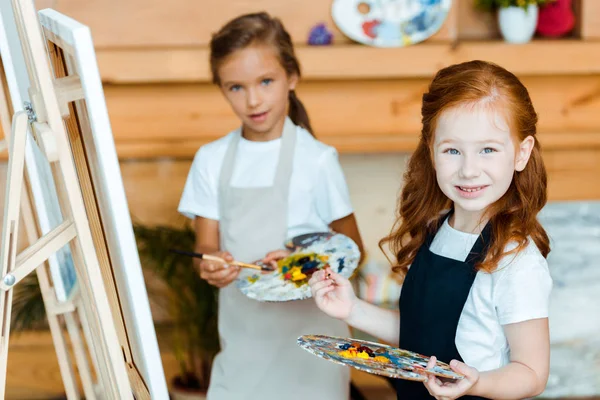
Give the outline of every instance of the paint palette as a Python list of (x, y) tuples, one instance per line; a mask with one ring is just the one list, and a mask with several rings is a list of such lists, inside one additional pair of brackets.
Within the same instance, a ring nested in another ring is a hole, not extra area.
[[(278, 261), (278, 268), (274, 272), (265, 274), (256, 272), (241, 274), (237, 281), (237, 286), (246, 296), (259, 301), (279, 302), (305, 299), (311, 297), (311, 293), (308, 281), (314, 272), (329, 266), (332, 270), (347, 278), (351, 276), (358, 265), (360, 254), (358, 247), (350, 238), (342, 234), (330, 232), (321, 232), (294, 237), (285, 243), (285, 247), (292, 252), (289, 256)], [(261, 265), (260, 261), (256, 264)]]
[[(382, 344), (362, 340), (319, 335), (305, 335), (298, 338), (297, 343), (300, 347), (317, 356), (335, 363), (353, 367), (366, 372), (393, 378), (417, 381), (426, 381), (425, 371), (429, 358), (420, 354)], [(438, 361), (434, 367), (426, 372), (440, 377), (450, 379), (463, 379), (464, 376), (453, 371), (448, 364)]]

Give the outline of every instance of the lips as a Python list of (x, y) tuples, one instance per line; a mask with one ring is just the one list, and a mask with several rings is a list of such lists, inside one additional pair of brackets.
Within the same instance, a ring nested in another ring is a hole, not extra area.
[(263, 112), (250, 114), (249, 117), (251, 119), (256, 122), (261, 122), (265, 120), (267, 120), (266, 119), (268, 112), (269, 111), (265, 111)]
[(470, 185), (468, 186), (455, 186), (457, 193), (461, 198), (468, 199), (474, 199), (478, 198), (484, 194), (489, 185), (484, 185), (478, 186)]

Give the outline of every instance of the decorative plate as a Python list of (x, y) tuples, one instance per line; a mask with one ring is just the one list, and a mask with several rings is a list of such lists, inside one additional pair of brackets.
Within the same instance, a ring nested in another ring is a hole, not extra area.
[(442, 26), (447, 17), (451, 4), (451, 0), (334, 0), (332, 7), (332, 17), (337, 26), (346, 36), (360, 43), (377, 47), (401, 47), (417, 43), (425, 40), (437, 32)]

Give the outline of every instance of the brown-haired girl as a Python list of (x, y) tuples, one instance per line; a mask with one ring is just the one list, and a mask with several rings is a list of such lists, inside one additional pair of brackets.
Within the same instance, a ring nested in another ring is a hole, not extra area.
[(518, 399), (536, 396), (544, 390), (548, 378), (549, 354), (548, 302), (552, 284), (546, 260), (550, 250), (548, 237), (536, 217), (546, 202), (546, 173), (536, 135), (537, 116), (526, 88), (512, 73), (494, 64), (481, 61), (472, 61), (444, 68), (437, 73), (423, 97), (422, 108), (422, 131), (419, 143), (409, 162), (398, 208), (398, 220), (391, 234), (380, 242), (389, 245), (398, 262), (393, 269), (404, 279), (398, 311), (384, 310), (356, 298), (348, 281), (332, 271), (322, 271), (314, 275), (309, 283), (318, 306), (327, 314), (402, 348), (431, 356), (429, 367), (438, 359), (450, 364), (454, 370), (465, 375), (465, 379), (444, 383), (431, 374), (425, 384), (403, 380), (395, 381), (398, 399), (424, 399), (432, 396), (438, 399), (471, 398)]
[[(300, 65), (295, 55), (290, 36), (279, 21), (265, 13), (240, 16), (229, 22), (212, 37), (210, 59), (213, 80), (241, 122), (241, 127), (218, 140), (201, 147), (195, 156), (178, 210), (195, 221), (196, 250), (201, 253), (215, 254), (228, 260), (271, 262), (287, 239), (301, 234), (333, 230), (347, 235), (362, 247), (345, 180), (335, 149), (316, 140), (306, 112), (294, 91), (300, 76)], [(201, 260), (197, 265), (202, 278), (219, 288), (219, 329), (221, 349), (214, 362), (208, 394), (208, 400), (251, 400), (309, 399), (319, 392), (323, 399), (348, 400), (349, 372), (347, 368), (321, 362), (295, 345), (298, 336), (320, 330), (335, 335), (348, 335), (347, 325), (322, 313), (310, 299), (285, 303), (261, 303), (247, 298), (232, 283), (240, 273), (239, 268)]]

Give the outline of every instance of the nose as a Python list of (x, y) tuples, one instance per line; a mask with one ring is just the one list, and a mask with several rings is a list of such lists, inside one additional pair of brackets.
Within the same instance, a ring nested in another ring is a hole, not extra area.
[(247, 97), (246, 99), (248, 108), (252, 109), (255, 108), (261, 104), (262, 100), (262, 98), (260, 92), (257, 88), (250, 88), (247, 92)]
[(481, 170), (477, 156), (466, 155), (462, 158), (462, 162), (459, 173), (461, 178), (466, 179), (471, 179), (479, 177)]

